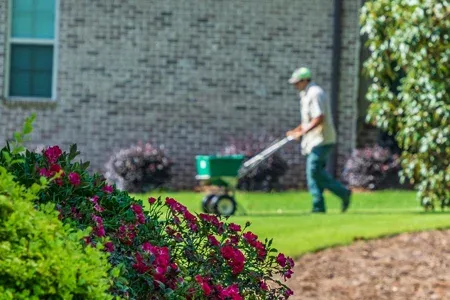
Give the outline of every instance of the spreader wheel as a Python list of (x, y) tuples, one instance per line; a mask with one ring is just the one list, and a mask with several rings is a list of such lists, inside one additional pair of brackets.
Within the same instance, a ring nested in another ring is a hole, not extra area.
[(204, 198), (202, 200), (202, 206), (203, 212), (208, 213), (214, 213), (213, 210), (212, 199), (217, 195), (213, 194), (211, 194), (204, 196)]
[(218, 215), (225, 216), (230, 216), (234, 214), (236, 210), (236, 203), (235, 199), (231, 196), (227, 195), (215, 195), (210, 202), (213, 208), (212, 212)]

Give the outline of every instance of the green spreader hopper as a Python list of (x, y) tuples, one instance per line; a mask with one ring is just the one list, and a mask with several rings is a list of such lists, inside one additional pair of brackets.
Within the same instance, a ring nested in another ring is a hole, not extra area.
[(202, 207), (204, 212), (227, 216), (233, 215), (236, 211), (235, 190), (238, 180), (246, 175), (263, 161), (279, 149), (292, 140), (292, 137), (286, 137), (275, 142), (267, 148), (244, 163), (245, 155), (200, 155), (196, 156), (196, 166), (197, 172), (196, 179), (207, 182), (207, 184), (220, 187), (221, 191), (219, 194), (209, 194), (204, 197), (202, 201)]

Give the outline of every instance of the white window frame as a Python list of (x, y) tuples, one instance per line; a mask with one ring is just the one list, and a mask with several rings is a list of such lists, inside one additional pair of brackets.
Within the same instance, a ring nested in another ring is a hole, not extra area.
[[(55, 9), (54, 32), (54, 39), (15, 38), (11, 37), (12, 23), (12, 0), (8, 0), (8, 12), (7, 31), (5, 63), (5, 68), (4, 72), (5, 76), (4, 85), (4, 94), (6, 99), (11, 100), (34, 101), (55, 101), (57, 98), (57, 86), (58, 64), (59, 42), (59, 22), (60, 0), (55, 0)], [(52, 87), (51, 98), (43, 97), (10, 96), (9, 92), (10, 80), (11, 47), (13, 44), (18, 45), (49, 45), (53, 46), (53, 59), (52, 82)]]

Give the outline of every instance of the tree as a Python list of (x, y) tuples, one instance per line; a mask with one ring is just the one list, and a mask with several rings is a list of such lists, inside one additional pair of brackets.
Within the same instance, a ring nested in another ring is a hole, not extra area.
[(363, 66), (372, 83), (366, 96), (370, 102), (368, 120), (380, 128), (394, 135), (402, 151), (402, 178), (414, 184), (418, 191), (418, 196), (425, 207), (434, 207), (437, 201), (442, 207), (450, 205), (450, 32), (450, 1), (444, 0), (377, 0), (365, 2), (361, 15), (362, 33), (367, 35), (368, 39), (367, 45), (372, 53)]

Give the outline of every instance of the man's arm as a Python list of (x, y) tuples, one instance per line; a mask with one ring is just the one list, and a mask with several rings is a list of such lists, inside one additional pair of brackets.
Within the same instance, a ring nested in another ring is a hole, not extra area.
[(324, 122), (324, 115), (321, 115), (311, 120), (313, 121), (309, 123), (304, 125), (300, 125), (286, 133), (286, 136), (291, 136), (295, 138), (293, 139), (298, 139), (303, 135), (312, 130)]
[(310, 131), (317, 127), (318, 126), (323, 123), (324, 119), (324, 115), (322, 114), (315, 118), (309, 123), (303, 126), (302, 127), (302, 133), (305, 134)]

